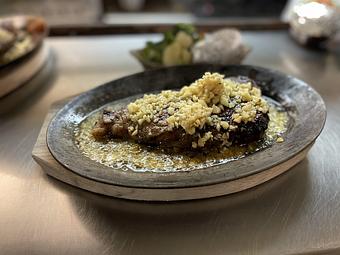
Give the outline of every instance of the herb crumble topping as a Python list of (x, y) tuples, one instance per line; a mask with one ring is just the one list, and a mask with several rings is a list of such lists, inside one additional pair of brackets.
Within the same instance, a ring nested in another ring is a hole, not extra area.
[[(231, 79), (225, 79), (223, 74), (206, 72), (202, 77), (194, 82), (189, 86), (185, 86), (179, 91), (166, 90), (158, 94), (148, 94), (141, 98), (129, 104), (127, 108), (130, 120), (136, 124), (134, 128), (129, 130), (133, 135), (137, 135), (139, 127), (145, 123), (149, 123), (157, 120), (159, 113), (166, 113), (166, 121), (170, 131), (175, 128), (183, 128), (187, 134), (191, 135), (207, 126), (215, 127), (218, 131), (223, 130), (226, 141), (228, 138), (228, 132), (237, 128), (237, 124), (250, 122), (254, 121), (255, 117), (258, 112), (267, 113), (269, 108), (267, 103), (261, 96), (261, 90), (250, 83), (252, 82), (240, 83)], [(203, 147), (207, 141), (215, 138), (211, 132), (207, 132), (199, 136), (198, 141), (192, 143), (192, 148)], [(228, 108), (233, 109), (232, 120), (231, 122), (224, 121), (218, 114)]]

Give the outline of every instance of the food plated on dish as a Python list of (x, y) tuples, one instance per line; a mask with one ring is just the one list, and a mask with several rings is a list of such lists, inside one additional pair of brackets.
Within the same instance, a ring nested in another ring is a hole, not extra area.
[[(276, 71), (253, 66), (200, 64), (176, 66), (138, 73), (110, 82), (78, 96), (62, 107), (49, 123), (47, 130), (47, 147), (60, 167), (51, 169), (47, 173), (60, 179), (59, 169), (64, 173), (74, 173), (68, 182), (85, 189), (108, 195), (141, 200), (181, 200), (216, 196), (240, 191), (262, 183), (284, 172), (302, 160), (323, 128), (326, 114), (324, 103), (316, 91), (302, 81)], [(89, 179), (96, 184), (88, 184)], [(98, 189), (97, 185), (106, 187)]]
[(281, 140), (289, 118), (281, 105), (261, 96), (261, 90), (252, 79), (242, 76), (225, 78), (222, 74), (206, 72), (200, 79), (195, 81), (189, 86), (185, 86), (179, 90), (167, 90), (154, 94), (147, 94), (120, 108), (117, 104), (111, 104), (94, 113), (84, 120), (77, 131), (77, 140), (79, 148), (86, 155), (102, 164), (114, 167), (118, 165), (127, 167), (135, 171), (156, 171), (161, 172), (194, 169), (213, 164), (234, 160), (266, 147), (277, 140)]

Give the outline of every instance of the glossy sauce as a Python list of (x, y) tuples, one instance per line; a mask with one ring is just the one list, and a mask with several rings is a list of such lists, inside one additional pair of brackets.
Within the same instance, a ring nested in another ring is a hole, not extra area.
[[(266, 148), (275, 143), (278, 137), (282, 137), (286, 129), (288, 121), (288, 114), (277, 104), (269, 100), (270, 106), (269, 115), (270, 119), (268, 127), (263, 140), (249, 144), (245, 146), (231, 146), (218, 151), (192, 152), (173, 153), (165, 152), (161, 149), (157, 148), (153, 148), (129, 141), (117, 140), (97, 141), (91, 136), (91, 131), (96, 121), (100, 116), (102, 108), (92, 113), (80, 123), (79, 127), (75, 131), (75, 136), (76, 144), (83, 154), (93, 160), (110, 167), (139, 172), (143, 172), (147, 171), (158, 172), (190, 171), (239, 159), (255, 152)], [(109, 106), (114, 109), (120, 108), (126, 104), (126, 100), (114, 104), (105, 106)]]

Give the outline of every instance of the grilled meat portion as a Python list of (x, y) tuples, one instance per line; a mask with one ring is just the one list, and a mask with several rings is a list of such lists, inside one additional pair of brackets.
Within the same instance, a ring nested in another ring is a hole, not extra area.
[[(188, 134), (182, 126), (170, 127), (167, 121), (170, 115), (166, 109), (157, 113), (151, 122), (144, 122), (140, 125), (138, 125), (130, 119), (128, 109), (124, 108), (116, 111), (105, 109), (95, 126), (92, 132), (93, 136), (98, 140), (109, 138), (115, 138), (129, 140), (148, 145), (155, 146), (160, 146), (164, 148), (187, 149), (202, 147), (212, 147), (227, 146), (231, 144), (246, 144), (260, 139), (264, 134), (268, 126), (269, 118), (268, 113), (257, 111), (255, 117), (252, 121), (236, 123), (233, 117), (236, 108), (229, 108), (225, 107), (220, 113), (216, 114), (222, 123), (228, 123), (228, 126), (233, 127), (227, 130), (222, 128), (210, 125), (206, 125), (202, 128), (197, 128), (194, 134)], [(240, 83), (250, 83), (255, 87), (255, 83), (244, 77), (230, 78)], [(197, 142), (208, 133), (210, 135), (209, 139), (206, 139), (203, 146), (197, 146)]]
[[(97, 122), (92, 132), (93, 136), (98, 140), (102, 140), (106, 138), (116, 138), (128, 140), (131, 140), (148, 145), (158, 145), (162, 147), (171, 147), (189, 149), (192, 147), (192, 143), (198, 140), (198, 138), (203, 136), (203, 134), (210, 131), (214, 137), (222, 136), (224, 132), (221, 130), (219, 131), (210, 127), (201, 130), (192, 135), (187, 134), (184, 129), (180, 127), (170, 131), (165, 120), (167, 118), (166, 114), (162, 114), (162, 119), (155, 123), (147, 123), (141, 126), (136, 135), (133, 135), (127, 130), (135, 125), (128, 119), (128, 113), (126, 109), (122, 109), (118, 111), (114, 111), (104, 110), (102, 117), (104, 117)], [(268, 126), (269, 119), (268, 114), (257, 113), (254, 121), (252, 122), (236, 124), (237, 128), (229, 133), (228, 142), (235, 144), (246, 144), (260, 139), (263, 135)], [(218, 146), (222, 145), (223, 141), (221, 138), (216, 140), (209, 140), (205, 147)], [(228, 110), (220, 114), (223, 119), (231, 123), (232, 110), (228, 109)]]

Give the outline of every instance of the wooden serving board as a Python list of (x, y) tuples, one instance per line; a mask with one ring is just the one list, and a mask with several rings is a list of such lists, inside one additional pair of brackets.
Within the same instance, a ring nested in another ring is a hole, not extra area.
[(33, 150), (32, 155), (34, 159), (42, 168), (47, 174), (61, 181), (77, 187), (83, 189), (96, 193), (114, 197), (136, 200), (153, 201), (175, 201), (207, 198), (225, 195), (242, 191), (248, 189), (272, 179), (285, 172), (304, 159), (312, 144), (296, 155), (288, 160), (271, 168), (261, 172), (241, 178), (226, 182), (202, 186), (194, 186), (182, 188), (138, 188), (130, 186), (122, 186), (109, 184), (84, 177), (77, 174), (63, 166), (51, 155), (46, 142), (46, 135), (48, 124), (54, 115), (65, 103), (65, 101), (55, 104), (51, 107), (44, 122), (36, 143)]

